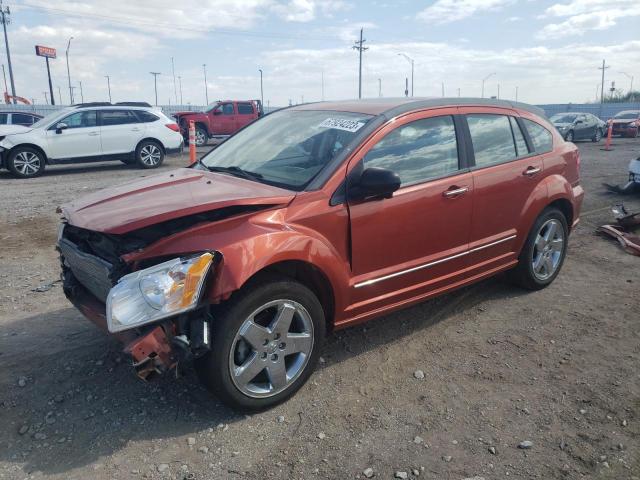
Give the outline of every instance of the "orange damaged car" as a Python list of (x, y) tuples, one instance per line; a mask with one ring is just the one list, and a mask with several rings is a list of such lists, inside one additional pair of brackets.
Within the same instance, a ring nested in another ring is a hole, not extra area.
[(575, 145), (564, 141), (539, 108), (507, 101), (475, 99), (402, 99), (311, 103), (280, 110), (250, 124), (189, 167), (150, 176), (80, 198), (60, 208), (63, 218), (58, 237), (65, 296), (88, 318), (121, 340), (139, 376), (145, 377), (194, 364), (201, 380), (225, 403), (242, 410), (261, 410), (283, 401), (302, 387), (316, 366), (326, 333), (374, 318), (505, 271), (515, 283), (531, 291), (549, 286), (560, 272), (567, 250), (568, 236), (577, 223), (584, 194), (579, 177), (580, 156)]

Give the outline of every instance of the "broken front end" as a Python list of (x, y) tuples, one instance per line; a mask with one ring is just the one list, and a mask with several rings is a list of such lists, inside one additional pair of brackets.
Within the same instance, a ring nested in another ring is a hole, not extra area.
[(155, 373), (163, 373), (180, 365), (186, 360), (204, 355), (209, 349), (209, 306), (203, 294), (222, 258), (218, 252), (203, 252), (188, 254), (178, 257), (139, 262), (125, 260), (151, 243), (156, 233), (148, 229), (124, 235), (114, 235), (87, 230), (63, 223), (59, 232), (58, 245), (62, 267), (62, 276), (65, 295), (84, 315), (102, 329), (112, 333), (125, 344), (125, 352), (131, 355), (134, 366), (139, 376), (144, 379)]

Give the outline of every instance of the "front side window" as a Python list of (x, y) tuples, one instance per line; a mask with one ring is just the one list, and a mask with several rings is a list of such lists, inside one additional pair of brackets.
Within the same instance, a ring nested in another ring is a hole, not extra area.
[(477, 167), (485, 167), (506, 162), (514, 159), (517, 155), (513, 136), (510, 124), (509, 117), (504, 115), (486, 114), (468, 114), (467, 120), (472, 140), (475, 157), (475, 163)]
[(232, 103), (222, 104), (222, 111), (223, 115), (232, 115), (234, 114), (234, 110), (233, 105)]
[(68, 129), (81, 128), (86, 128), (95, 127), (97, 123), (96, 118), (96, 111), (91, 110), (89, 111), (85, 111), (77, 112), (73, 114), (67, 116), (55, 123), (51, 128), (55, 129), (58, 123), (62, 123), (66, 124)]
[(14, 113), (13, 115), (12, 122), (14, 124), (28, 126), (32, 125), (34, 122), (34, 117), (31, 115), (18, 113)]
[(266, 183), (294, 190), (301, 190), (334, 158), (339, 155), (371, 118), (371, 115), (333, 111), (308, 111), (284, 110), (269, 115), (251, 124), (218, 146), (203, 158), (200, 167), (204, 166), (210, 170), (238, 176), (243, 176), (255, 181)]
[(129, 124), (138, 122), (135, 116), (132, 111), (128, 110), (104, 110), (100, 111), (101, 119), (101, 126), (105, 127), (107, 126), (111, 126)]
[(399, 127), (392, 131), (376, 144), (365, 156), (363, 162), (364, 168), (378, 167), (390, 170), (398, 174), (401, 180), (401, 186), (406, 186), (449, 175), (459, 170), (456, 135), (454, 123), (452, 116), (442, 116), (418, 120)]
[(533, 144), (536, 153), (543, 153), (551, 151), (553, 148), (553, 138), (551, 133), (545, 128), (537, 123), (527, 119), (523, 119), (526, 128)]
[(238, 103), (237, 105), (239, 114), (253, 114), (254, 112), (253, 107), (251, 104), (247, 103)]

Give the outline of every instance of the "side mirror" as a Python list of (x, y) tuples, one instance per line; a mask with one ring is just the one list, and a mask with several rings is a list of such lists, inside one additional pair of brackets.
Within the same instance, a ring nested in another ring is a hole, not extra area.
[(574, 122), (577, 126), (577, 124), (581, 124), (585, 122), (584, 121), (579, 119), (578, 119)]
[(368, 198), (391, 198), (393, 193), (400, 188), (401, 183), (401, 179), (396, 173), (386, 169), (373, 167), (364, 170), (358, 179), (353, 182), (349, 187), (349, 196), (351, 199), (362, 200)]
[(222, 114), (222, 110), (220, 109), (215, 109), (213, 112), (214, 116), (220, 115)]
[(64, 130), (68, 128), (68, 125), (64, 123), (61, 122), (55, 125), (57, 126), (55, 127), (56, 133), (60, 134)]

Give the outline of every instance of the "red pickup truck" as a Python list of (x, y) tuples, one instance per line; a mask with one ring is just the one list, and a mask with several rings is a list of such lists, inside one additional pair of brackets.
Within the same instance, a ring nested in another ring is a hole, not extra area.
[(194, 121), (196, 129), (195, 139), (197, 146), (205, 145), (208, 139), (213, 137), (226, 138), (264, 114), (261, 100), (238, 101), (234, 100), (212, 102), (203, 112), (185, 111), (173, 114), (186, 141), (188, 141), (188, 130), (190, 121)]

